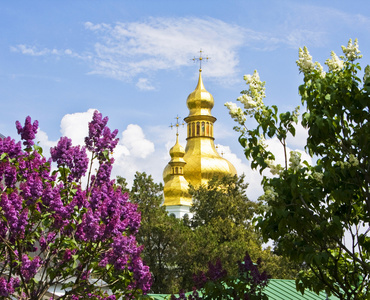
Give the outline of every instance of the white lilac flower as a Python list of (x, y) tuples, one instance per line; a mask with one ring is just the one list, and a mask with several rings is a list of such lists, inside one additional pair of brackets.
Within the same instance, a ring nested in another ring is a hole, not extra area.
[(263, 105), (263, 98), (265, 98), (265, 82), (261, 81), (258, 73), (256, 69), (253, 74), (254, 75), (244, 75), (244, 81), (245, 79), (247, 85), (249, 85), (249, 89), (240, 97), (237, 99), (240, 101), (245, 105), (245, 109), (248, 109), (258, 107), (262, 107)]
[(224, 104), (227, 108), (228, 108), (230, 116), (237, 122), (242, 125), (245, 123), (246, 119), (246, 118), (241, 108), (236, 105), (236, 104), (232, 102), (228, 102)]
[(317, 181), (321, 183), (323, 182), (323, 178), (324, 174), (319, 172), (313, 172), (312, 175), (313, 179), (315, 179)]
[(264, 186), (264, 194), (262, 198), (266, 201), (268, 202), (270, 201), (274, 201), (278, 195), (275, 191), (273, 187), (269, 186)]
[(280, 164), (276, 165), (275, 166), (274, 161), (270, 160), (266, 160), (266, 162), (272, 175), (276, 175), (280, 173), (283, 169), (283, 168)]
[(306, 46), (302, 49), (303, 48), (299, 48), (299, 58), (296, 62), (298, 66), (300, 71), (304, 73), (308, 73), (314, 70), (315, 69), (315, 65), (312, 60), (312, 56), (310, 55)]
[(296, 151), (291, 151), (290, 153), (289, 164), (290, 168), (292, 168), (294, 170), (298, 170), (299, 166), (300, 168), (301, 157), (301, 153), (300, 153)]
[(246, 110), (254, 108), (258, 105), (257, 104), (252, 98), (252, 97), (246, 94), (243, 94), (243, 95), (237, 98), (237, 100), (241, 102), (244, 106), (245, 111)]
[(334, 51), (331, 51), (331, 59), (327, 59), (325, 63), (328, 67), (330, 72), (331, 71), (335, 71), (333, 72), (339, 71), (343, 69), (344, 63), (335, 53)]
[(316, 62), (315, 63), (312, 61), (312, 57), (309, 53), (307, 47), (302, 48), (299, 48), (299, 58), (296, 62), (296, 63), (299, 68), (300, 72), (307, 73), (309, 73), (315, 70), (319, 71), (322, 78), (326, 76), (326, 74), (323, 70), (323, 68), (320, 63)]
[(359, 161), (358, 161), (357, 157), (356, 157), (352, 154), (350, 154), (349, 157), (349, 163), (353, 166), (355, 167), (359, 165)]
[(266, 149), (267, 145), (266, 146), (266, 141), (262, 134), (261, 134), (258, 140), (257, 141), (257, 145), (259, 145), (265, 149)]
[(350, 39), (347, 45), (347, 47), (343, 46), (341, 47), (343, 52), (348, 60), (350, 61), (354, 61), (354, 60), (362, 57), (363, 56), (359, 54), (361, 53), (358, 48), (358, 41), (356, 38), (353, 44), (352, 41), (352, 39)]

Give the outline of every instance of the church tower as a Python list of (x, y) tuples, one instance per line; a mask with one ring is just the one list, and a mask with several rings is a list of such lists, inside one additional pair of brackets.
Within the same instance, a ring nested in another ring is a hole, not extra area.
[[(211, 113), (214, 103), (213, 96), (205, 89), (201, 74), (202, 70), (200, 67), (198, 83), (194, 91), (188, 96), (186, 104), (189, 110), (189, 114), (184, 120), (187, 124), (187, 143), (183, 154), (181, 148), (181, 146), (178, 142), (178, 133), (175, 146), (170, 150), (171, 160), (165, 168), (163, 173), (164, 185), (164, 205), (169, 213), (173, 213), (176, 217), (181, 218), (187, 213), (191, 218), (189, 210), (192, 203), (192, 199), (188, 193), (188, 184), (190, 183), (194, 186), (206, 185), (210, 179), (216, 176), (221, 177), (228, 174), (233, 175), (237, 174), (235, 167), (228, 161), (220, 156), (216, 150), (214, 143), (214, 123), (216, 119)], [(202, 55), (198, 60), (202, 61)], [(176, 166), (178, 171), (176, 172)]]

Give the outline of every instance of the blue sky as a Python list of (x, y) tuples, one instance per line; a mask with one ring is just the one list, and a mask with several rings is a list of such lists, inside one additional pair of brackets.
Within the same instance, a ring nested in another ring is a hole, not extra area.
[[(1, 98), (0, 133), (16, 137), (15, 120), (23, 121), (28, 114), (40, 123), (39, 142), (46, 148), (55, 144), (61, 135), (71, 136), (74, 143), (80, 143), (87, 129), (86, 124), (95, 108), (110, 118), (109, 124), (112, 129), (118, 129), (121, 140), (116, 152), (115, 173), (132, 180), (135, 171), (146, 171), (159, 182), (164, 168), (169, 159), (168, 151), (175, 141), (175, 131), (169, 127), (177, 115), (187, 117), (186, 97), (195, 89), (199, 65), (190, 60), (202, 49), (211, 59), (203, 64), (203, 78), (205, 86), (215, 99), (213, 114), (217, 119), (215, 126), (215, 142), (227, 158), (237, 166), (239, 173), (245, 172), (250, 183), (250, 197), (255, 198), (262, 192), (257, 186), (260, 179), (250, 168), (237, 141), (238, 135), (232, 129), (234, 124), (223, 104), (228, 101), (234, 101), (245, 87), (243, 75), (258, 70), (262, 80), (266, 81), (266, 104), (278, 104), (280, 111), (291, 110), (300, 103), (298, 87), (302, 80), (295, 63), (299, 47), (307, 46), (314, 59), (323, 64), (333, 49), (339, 56), (342, 45), (346, 45), (349, 38), (358, 38), (364, 66), (370, 63), (370, 4), (365, 0), (350, 3), (346, 1), (160, 1), (119, 1), (107, 0), (49, 1), (0, 1), (0, 92)], [(299, 136), (290, 143), (291, 149), (302, 148), (305, 134), (300, 132)], [(185, 146), (185, 129), (180, 129), (181, 142)]]

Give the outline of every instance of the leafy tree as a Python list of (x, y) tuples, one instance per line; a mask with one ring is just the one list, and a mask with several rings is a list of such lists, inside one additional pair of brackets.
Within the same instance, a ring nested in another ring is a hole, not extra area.
[[(185, 243), (183, 242), (185, 234), (191, 230), (182, 224), (181, 220), (169, 216), (164, 206), (162, 206), (163, 198), (163, 185), (155, 183), (150, 174), (149, 176), (145, 173), (136, 172), (132, 187), (130, 193), (130, 200), (134, 203), (138, 204), (138, 209), (141, 213), (141, 226), (137, 235), (138, 242), (144, 246), (142, 254), (143, 259), (150, 268), (152, 274), (153, 280), (151, 292), (156, 293), (171, 293), (179, 289), (182, 278), (177, 262), (179, 258), (179, 254), (181, 248)], [(124, 184), (121, 178), (120, 183)]]
[[(135, 236), (140, 224), (140, 215), (133, 204), (128, 201), (128, 195), (114, 188), (114, 181), (110, 181), (110, 174), (114, 160), (110, 154), (118, 142), (116, 130), (112, 132), (106, 125), (108, 120), (95, 110), (92, 120), (89, 124), (89, 135), (85, 140), (86, 147), (72, 146), (71, 140), (63, 136), (55, 147), (51, 148), (51, 159), (48, 160), (42, 156), (42, 149), (33, 143), (38, 127), (37, 120), (32, 125), (31, 118), (27, 116), (24, 127), (17, 121), (17, 128), (26, 149), (9, 137), (0, 140), (0, 295), (2, 299), (42, 299), (48, 291), (53, 295), (56, 286), (61, 287), (65, 294), (58, 299), (85, 299), (87, 296), (92, 299), (115, 299), (121, 295), (130, 300), (149, 290), (151, 278), (148, 267), (144, 266), (140, 256), (141, 249), (137, 244)], [(86, 189), (82, 188), (81, 179), (88, 171), (88, 181)], [(110, 297), (102, 290), (102, 285), (114, 293)], [(94, 161), (98, 162), (97, 172), (93, 174), (92, 168)], [(57, 167), (56, 171), (51, 171), (51, 161), (56, 162)], [(86, 149), (90, 155), (90, 168), (88, 158)]]
[(196, 273), (200, 270), (204, 270), (209, 261), (215, 261), (219, 258), (229, 274), (236, 275), (237, 271), (236, 266), (238, 261), (242, 260), (247, 250), (255, 261), (262, 258), (263, 262), (262, 269), (268, 271), (274, 278), (295, 278), (300, 268), (297, 264), (288, 263), (288, 260), (273, 253), (270, 248), (262, 249), (262, 239), (259, 233), (255, 230), (252, 220), (264, 211), (264, 206), (258, 201), (256, 202), (250, 201), (246, 195), (246, 191), (248, 184), (244, 183), (244, 175), (240, 176), (241, 177), (228, 175), (221, 178), (216, 177), (209, 181), (207, 186), (190, 187), (189, 191), (193, 198), (193, 205), (191, 209), (193, 216), (191, 224), (194, 233), (193, 250), (185, 261), (194, 266), (189, 271)]
[[(259, 221), (259, 226), (265, 239), (275, 240), (278, 251), (294, 261), (306, 264), (310, 270), (302, 271), (296, 282), (298, 288), (303, 293), (305, 287), (317, 292), (323, 290), (342, 299), (368, 299), (370, 295), (370, 240), (369, 233), (370, 207), (369, 176), (370, 160), (370, 116), (369, 112), (370, 98), (370, 67), (366, 66), (363, 81), (357, 76), (361, 68), (357, 60), (361, 57), (357, 42), (349, 41), (347, 48), (342, 46), (343, 56), (339, 57), (333, 52), (326, 62), (329, 72), (324, 72), (322, 66), (317, 62), (313, 62), (307, 48), (300, 49), (297, 64), (304, 77), (304, 83), (298, 88), (307, 112), (302, 115), (302, 124), (308, 131), (306, 151), (318, 161), (313, 165), (301, 161), (300, 152), (291, 151), (289, 155), (286, 141), (288, 134), (295, 135), (295, 125), (298, 121), (298, 110), (279, 114), (276, 106), (266, 106), (263, 102), (265, 88), (256, 71), (253, 75), (246, 75), (244, 79), (249, 86), (238, 99), (244, 106), (244, 110), (232, 103), (226, 103), (231, 115), (238, 124), (235, 129), (241, 133), (239, 141), (244, 148), (246, 157), (251, 160), (251, 166), (260, 170), (268, 169), (275, 177), (264, 176), (262, 183), (265, 191), (263, 198), (269, 207)], [(268, 148), (264, 139), (274, 138), (279, 140), (284, 150), (285, 162), (283, 166), (276, 164), (274, 155)], [(256, 128), (248, 128), (246, 119), (250, 116), (258, 123)]]

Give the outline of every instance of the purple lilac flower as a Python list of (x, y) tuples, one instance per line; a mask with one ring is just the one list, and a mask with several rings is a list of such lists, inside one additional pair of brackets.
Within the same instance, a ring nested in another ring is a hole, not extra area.
[(33, 204), (42, 196), (43, 192), (43, 185), (42, 180), (38, 175), (37, 173), (32, 173), (27, 177), (27, 181), (23, 182), (20, 183), (20, 186), (21, 194), (26, 201), (27, 201), (27, 205), (31, 205)]
[(21, 143), (19, 142), (16, 143), (15, 140), (10, 138), (11, 137), (7, 137), (3, 139), (0, 139), (0, 155), (4, 153), (6, 153), (8, 154), (10, 158), (14, 158), (22, 155), (22, 150)]
[(212, 281), (216, 281), (223, 278), (227, 275), (227, 271), (226, 270), (222, 268), (222, 264), (220, 260), (218, 259), (215, 264), (212, 264), (210, 261), (208, 266), (209, 268), (207, 274), (208, 278)]
[(71, 249), (67, 248), (65, 251), (63, 258), (64, 262), (66, 262), (70, 260), (71, 260), (73, 252), (72, 253)]
[(91, 271), (90, 270), (86, 270), (82, 272), (81, 279), (83, 281), (85, 281), (89, 279)]
[(0, 277), (0, 296), (7, 297), (8, 297), (14, 293), (15, 289), (16, 288), (18, 287), (20, 282), (19, 278), (10, 278), (9, 283), (4, 277)]
[(36, 119), (32, 125), (31, 120), (31, 119), (28, 115), (26, 118), (24, 127), (22, 127), (20, 122), (16, 120), (16, 127), (18, 131), (18, 135), (19, 133), (21, 135), (21, 139), (24, 140), (23, 144), (27, 147), (25, 148), (30, 148), (34, 143), (33, 141), (37, 132), (38, 128), (38, 122)]
[(103, 258), (102, 258), (98, 265), (100, 267), (105, 268), (108, 263), (108, 258), (107, 256)]
[(101, 163), (99, 166), (98, 173), (97, 171), (96, 177), (96, 181), (95, 185), (99, 186), (110, 181), (110, 179), (112, 168), (113, 167), (112, 164), (114, 161), (113, 157), (110, 162), (111, 163)]
[(45, 250), (47, 247), (47, 245), (46, 240), (44, 236), (41, 236), (39, 240), (39, 241), (41, 252)]
[(193, 277), (193, 281), (197, 289), (200, 289), (204, 287), (208, 280), (208, 279), (206, 275), (203, 271), (200, 271), (198, 274), (194, 274)]
[(85, 139), (85, 144), (88, 150), (95, 153), (101, 160), (106, 160), (103, 154), (103, 150), (109, 150), (111, 153), (119, 141), (115, 138), (119, 130), (114, 130), (112, 133), (106, 125), (108, 121), (108, 117), (102, 118), (102, 114), (95, 110), (93, 116), (93, 120), (89, 124), (89, 135)]
[(7, 281), (4, 277), (0, 277), (0, 296), (7, 297), (9, 294), (8, 288)]
[(68, 177), (68, 181), (71, 182), (74, 180), (78, 181), (81, 177), (85, 175), (88, 167), (88, 160), (85, 147), (80, 148), (80, 146), (72, 146), (72, 140), (66, 137), (61, 137), (56, 147), (51, 147), (50, 151), (53, 162), (57, 162), (58, 167), (66, 165), (69, 168), (71, 172)]
[(31, 261), (28, 256), (29, 255), (23, 254), (22, 259), (21, 269), (21, 273), (26, 282), (28, 282), (36, 273), (39, 267), (41, 266), (42, 262), (39, 256), (35, 256)]
[(24, 208), (21, 213), (19, 217), (17, 226), (14, 233), (20, 238), (23, 238), (24, 236), (26, 227), (28, 223), (28, 214), (29, 212), (27, 208)]
[(99, 226), (100, 216), (94, 213), (90, 207), (87, 211), (83, 216), (82, 222), (78, 225), (76, 236), (79, 240), (86, 241), (96, 241), (98, 238), (100, 233), (99, 230)]
[(18, 213), (19, 209), (20, 209), (18, 204), (17, 201), (11, 201), (13, 200), (9, 198), (12, 196), (5, 193), (2, 193), (1, 196), (0, 205), (3, 211), (4, 216), (9, 227), (9, 228), (14, 229), (17, 227), (18, 219)]
[(239, 272), (241, 273), (245, 273), (250, 274), (249, 279), (250, 282), (252, 287), (257, 287), (255, 286), (263, 287), (267, 286), (269, 280), (269, 276), (266, 272), (260, 273), (258, 269), (258, 265), (260, 264), (260, 259), (257, 260), (257, 265), (254, 264), (251, 259), (248, 253), (247, 252), (244, 258), (244, 261), (238, 263), (239, 267)]
[[(28, 209), (22, 209), (22, 198), (15, 192), (10, 194), (2, 193), (1, 196), (0, 205), (3, 211), (4, 216), (6, 220), (7, 225), (10, 231), (14, 236), (23, 237), (24, 233), (25, 227), (28, 223)], [(1, 221), (2, 224), (5, 221)]]
[(16, 168), (9, 165), (9, 164), (5, 164), (8, 165), (5, 167), (4, 174), (4, 178), (5, 184), (7, 187), (14, 188), (14, 187), (16, 183), (17, 177), (16, 178), (17, 173), (16, 172)]
[(26, 180), (33, 174), (37, 173), (40, 178), (47, 180), (54, 181), (55, 179), (55, 175), (50, 175), (51, 167), (50, 168), (51, 159), (47, 160), (46, 158), (41, 156), (37, 151), (34, 151), (29, 153), (25, 152), (20, 153), (19, 155), (15, 157), (17, 159), (18, 169), (18, 176)]
[(133, 263), (133, 276), (136, 282), (136, 286), (143, 291), (144, 294), (148, 292), (150, 289), (152, 282), (151, 274), (149, 268), (149, 267), (144, 265), (141, 258), (137, 256), (137, 258), (133, 260), (132, 265)]
[(87, 207), (88, 203), (88, 201), (86, 195), (86, 191), (81, 190), (81, 186), (77, 187), (77, 191), (73, 198), (74, 204), (78, 206), (79, 210), (80, 209), (83, 207)]

